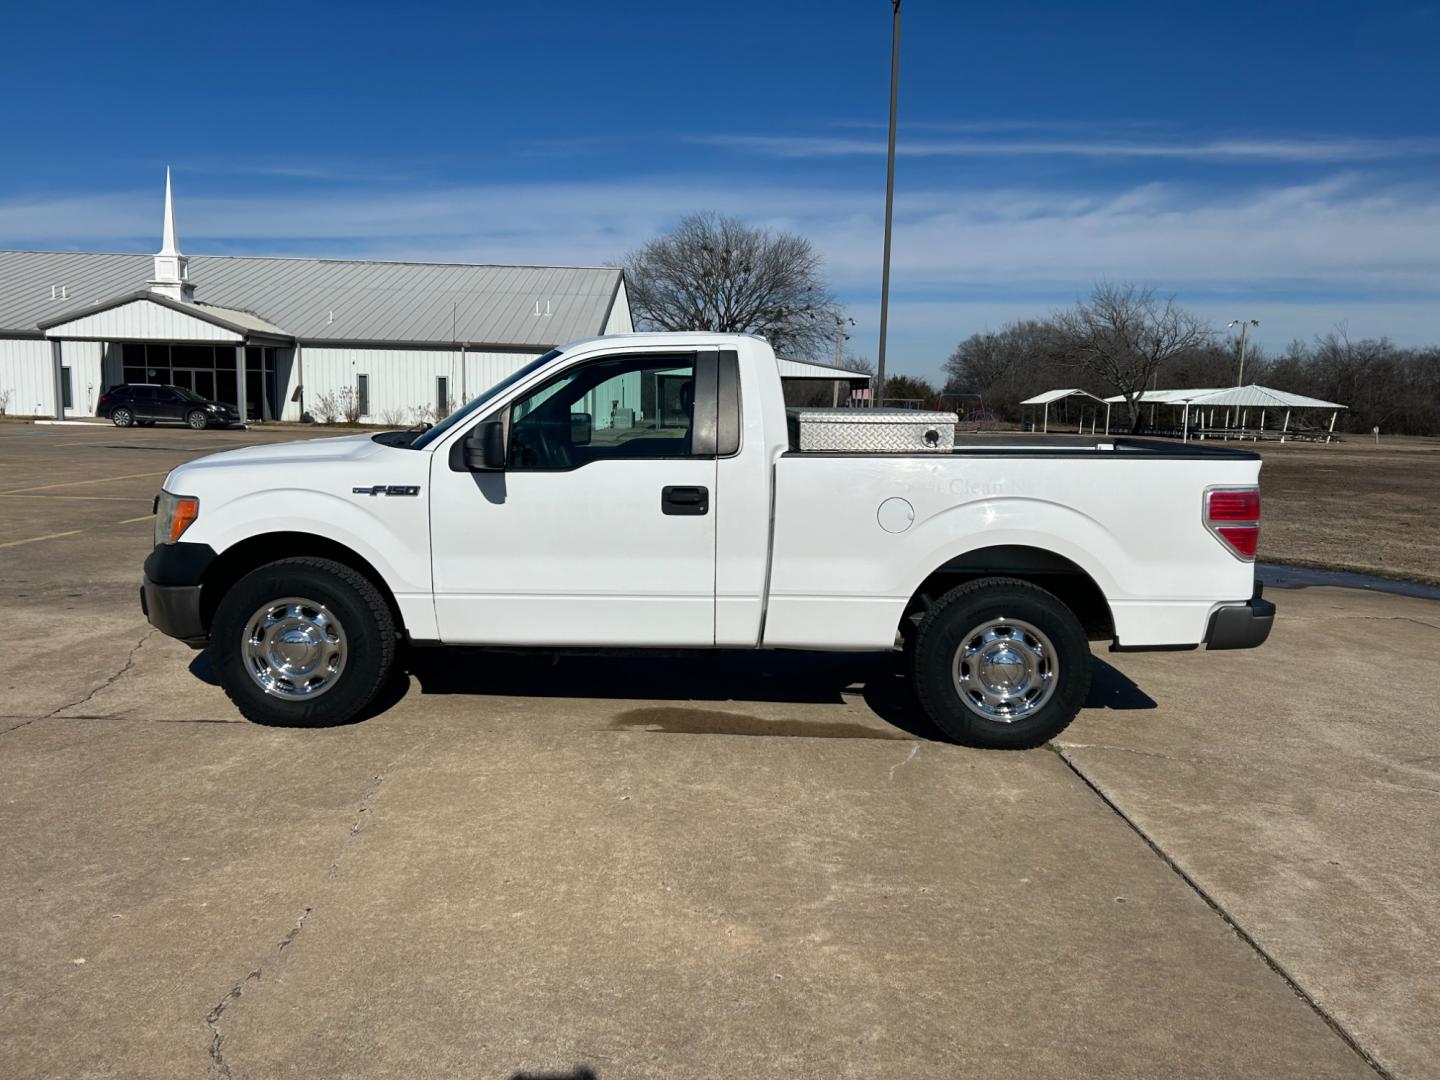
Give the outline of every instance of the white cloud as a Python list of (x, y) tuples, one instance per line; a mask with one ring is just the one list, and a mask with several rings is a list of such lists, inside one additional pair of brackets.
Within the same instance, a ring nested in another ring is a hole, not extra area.
[[(1350, 318), (1353, 333), (1390, 333), (1403, 341), (1440, 340), (1440, 189), (1430, 186), (1380, 186), (1363, 174), (1342, 174), (1311, 183), (1216, 193), (1154, 183), (1106, 193), (1039, 189), (902, 191), (897, 195), (893, 282), (892, 353), (902, 365), (930, 363), (973, 329), (1047, 311), (1085, 292), (1096, 279), (1145, 281), (1195, 307), (1212, 295), (1244, 297), (1213, 313), (1228, 320), (1242, 307), (1264, 321), (1263, 338), (1280, 344)], [(193, 253), (257, 253), (489, 262), (599, 264), (613, 260), (694, 209), (713, 209), (811, 237), (823, 252), (833, 281), (862, 324), (855, 343), (873, 353), (874, 301), (878, 293), (882, 201), (875, 192), (796, 184), (720, 184), (708, 176), (651, 179), (358, 190), (349, 188), (205, 198), (190, 185), (177, 204), (182, 245)], [(161, 195), (154, 193), (0, 199), (0, 246), (152, 251), (158, 242)]]
[[(1063, 156), (1093, 158), (1148, 158), (1240, 162), (1344, 163), (1440, 155), (1440, 139), (1421, 137), (1384, 138), (1334, 137), (1306, 139), (1264, 138), (1205, 139), (1186, 142), (1171, 140), (1150, 141), (1047, 137), (1027, 139), (905, 139), (897, 144), (897, 156), (918, 158)], [(795, 159), (885, 155), (888, 143), (882, 138), (727, 134), (689, 136), (685, 141), (778, 158)]]

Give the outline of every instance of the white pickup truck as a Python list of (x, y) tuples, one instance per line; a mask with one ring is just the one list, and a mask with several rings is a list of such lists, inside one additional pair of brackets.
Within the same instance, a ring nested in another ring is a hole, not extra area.
[(241, 713), (259, 723), (342, 723), (369, 707), (406, 647), (449, 645), (903, 651), (919, 702), (947, 736), (975, 746), (1032, 747), (1060, 732), (1086, 700), (1094, 639), (1121, 649), (1252, 648), (1266, 639), (1275, 611), (1255, 582), (1259, 458), (1251, 452), (1130, 439), (987, 435), (939, 452), (802, 452), (792, 445), (776, 358), (764, 341), (736, 334), (629, 334), (581, 341), (541, 356), (424, 433), (391, 431), (218, 452), (174, 469), (157, 501), (156, 548), (146, 561), (141, 604), (155, 627), (196, 647), (209, 646), (220, 682)]

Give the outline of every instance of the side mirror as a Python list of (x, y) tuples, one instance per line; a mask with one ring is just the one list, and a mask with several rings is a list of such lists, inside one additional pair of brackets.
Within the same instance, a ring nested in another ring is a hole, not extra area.
[(477, 425), (468, 433), (463, 442), (463, 460), (466, 468), (472, 471), (502, 471), (506, 465), (503, 422), (497, 421), (486, 421)]
[(593, 418), (591, 414), (584, 412), (571, 412), (570, 417), (570, 440), (572, 446), (586, 446), (592, 442)]

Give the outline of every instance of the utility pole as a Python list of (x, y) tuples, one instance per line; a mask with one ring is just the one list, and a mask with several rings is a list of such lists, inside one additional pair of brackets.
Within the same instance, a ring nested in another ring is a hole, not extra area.
[[(834, 366), (837, 370), (841, 367), (843, 342), (849, 338), (849, 334), (845, 332), (844, 326), (847, 319), (836, 315), (836, 344)], [(832, 383), (832, 407), (838, 407), (839, 378)], [(851, 326), (855, 326), (855, 320), (849, 317), (848, 321)]]
[(1249, 326), (1260, 326), (1259, 321), (1254, 319), (1242, 320), (1233, 320), (1227, 325), (1227, 329), (1236, 325), (1240, 325), (1241, 331), (1239, 342), (1239, 369), (1236, 386), (1243, 386), (1243, 377), (1248, 331)]
[(882, 267), (882, 287), (876, 384), (871, 404), (875, 405), (881, 399), (884, 389), (888, 317), (888, 307), (892, 230), (894, 175), (898, 86), (901, 0), (891, 0), (893, 9), (891, 74), (883, 260)]

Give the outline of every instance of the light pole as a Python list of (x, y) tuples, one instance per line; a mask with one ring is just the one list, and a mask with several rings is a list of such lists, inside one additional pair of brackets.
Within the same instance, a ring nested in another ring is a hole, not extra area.
[(898, 81), (901, 0), (891, 0), (893, 9), (891, 77), (883, 259), (882, 266), (882, 286), (876, 383), (872, 405), (882, 398), (884, 388), (888, 313), (888, 299), (891, 249)]
[(1260, 326), (1259, 321), (1254, 319), (1247, 320), (1246, 319), (1234, 320), (1227, 324), (1227, 329), (1239, 325), (1241, 329), (1239, 341), (1239, 372), (1236, 385), (1239, 386), (1243, 385), (1243, 376), (1248, 330), (1249, 326)]
[[(856, 325), (853, 318), (844, 318), (835, 315), (836, 329), (836, 341), (834, 367), (839, 369), (841, 365), (843, 342), (851, 336), (844, 330), (847, 320), (850, 326)], [(832, 407), (838, 407), (838, 399), (839, 381), (838, 377), (832, 384)]]

